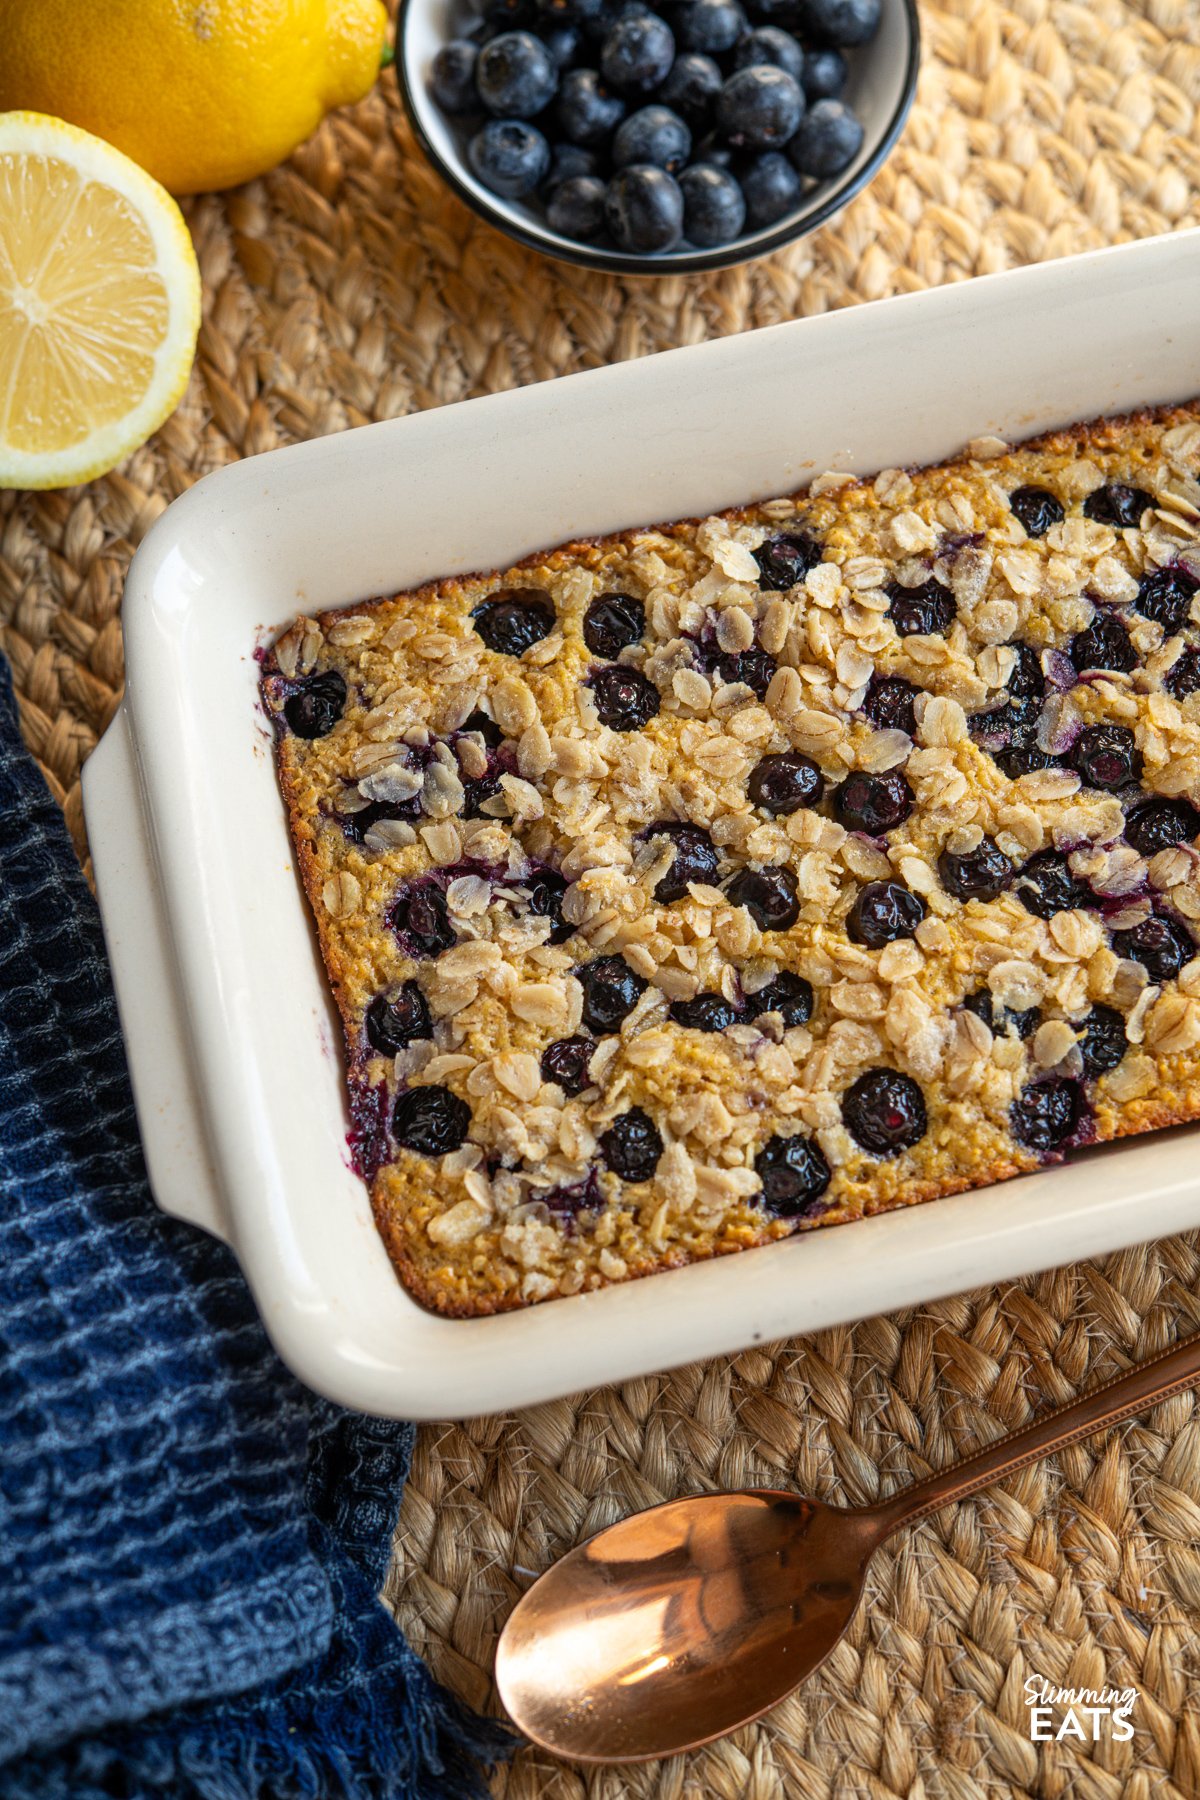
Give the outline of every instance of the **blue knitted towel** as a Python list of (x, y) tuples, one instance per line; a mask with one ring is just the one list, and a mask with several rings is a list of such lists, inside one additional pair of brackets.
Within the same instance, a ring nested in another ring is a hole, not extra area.
[(98, 918), (57, 809), (21, 743), (8, 672), (0, 663), (0, 1787), (4, 1800), (300, 1800), (431, 1800), (480, 1792), (480, 1766), (508, 1747), (502, 1730), (468, 1715), (435, 1684), (377, 1600), (411, 1444), (411, 1427), (349, 1415), (303, 1390), (274, 1357), (230, 1252), (208, 1236), (156, 1212), (147, 1188)]

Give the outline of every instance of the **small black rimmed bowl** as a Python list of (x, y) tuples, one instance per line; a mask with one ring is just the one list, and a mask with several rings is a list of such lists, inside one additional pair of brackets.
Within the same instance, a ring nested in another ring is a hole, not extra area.
[(919, 26), (915, 0), (883, 0), (881, 23), (871, 43), (847, 53), (850, 71), (844, 96), (864, 126), (864, 141), (853, 161), (841, 175), (810, 186), (800, 207), (763, 228), (746, 232), (729, 244), (701, 250), (684, 244), (675, 250), (640, 256), (601, 243), (579, 243), (551, 229), (541, 200), (509, 200), (492, 193), (472, 172), (466, 154), (470, 130), (441, 112), (429, 91), (430, 69), (436, 52), (449, 38), (461, 33), (475, 15), (469, 0), (403, 0), (397, 27), (396, 67), (402, 94), (419, 141), (434, 166), (460, 198), (489, 223), (529, 248), (591, 269), (633, 275), (692, 274), (734, 266), (766, 255), (814, 230), (838, 212), (873, 179), (896, 142), (914, 98), (919, 62)]

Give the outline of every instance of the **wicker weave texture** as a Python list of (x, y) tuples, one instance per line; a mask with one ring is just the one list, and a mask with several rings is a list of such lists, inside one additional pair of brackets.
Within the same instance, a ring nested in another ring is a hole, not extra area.
[[(196, 370), (183, 406), (150, 444), (104, 481), (56, 495), (0, 495), (0, 639), (14, 666), (26, 731), (85, 854), (78, 771), (116, 705), (122, 677), (119, 598), (130, 554), (167, 502), (210, 468), (290, 441), (712, 336), (1200, 223), (1200, 0), (923, 0), (924, 60), (918, 100), (898, 150), (868, 192), (826, 231), (763, 264), (702, 279), (615, 280), (538, 260), (491, 231), (450, 198), (414, 148), (388, 74), (373, 99), (333, 120), (287, 165), (251, 187), (187, 204), (205, 279), (205, 318)], [(1010, 1800), (1197, 1800), (1200, 1788), (1200, 1416), (1187, 1396), (933, 1520), (881, 1552), (857, 1626), (816, 1679), (756, 1727), (676, 1763), (582, 1774), (527, 1750), (495, 1784), (507, 1800), (735, 1800)], [(857, 1503), (918, 1476), (1200, 1324), (1200, 1244), (1192, 1235), (998, 1289), (495, 1420), (424, 1431), (406, 1494), (389, 1593), (406, 1628), (440, 1675), (477, 1704), (487, 1705), (494, 1636), (527, 1573), (624, 1511), (676, 1494), (758, 1481)], [(1030, 1672), (1073, 1687), (1138, 1686), (1134, 1740), (1032, 1744), (1021, 1689)]]

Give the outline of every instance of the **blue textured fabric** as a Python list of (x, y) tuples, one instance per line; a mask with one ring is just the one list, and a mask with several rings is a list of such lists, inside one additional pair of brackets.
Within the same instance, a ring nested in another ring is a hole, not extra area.
[(307, 1393), (276, 1360), (230, 1252), (205, 1234), (158, 1214), (148, 1192), (97, 914), (55, 804), (20, 741), (8, 671), (0, 664), (0, 1787), (5, 1800), (291, 1799), (438, 1800), (480, 1792), (480, 1767), (508, 1746), (501, 1729), (467, 1715), (431, 1678), (377, 1600), (411, 1443), (411, 1427), (349, 1415)]

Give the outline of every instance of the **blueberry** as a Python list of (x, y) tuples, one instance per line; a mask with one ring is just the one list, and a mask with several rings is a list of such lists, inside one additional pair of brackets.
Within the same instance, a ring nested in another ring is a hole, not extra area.
[(770, 1212), (781, 1218), (795, 1218), (807, 1215), (826, 1190), (832, 1177), (828, 1162), (817, 1145), (805, 1136), (798, 1134), (789, 1137), (775, 1136), (770, 1139), (756, 1157), (754, 1166), (762, 1184), (763, 1203)]
[(543, 191), (550, 196), (563, 181), (580, 177), (597, 175), (599, 167), (599, 158), (595, 153), (575, 144), (564, 141), (553, 145), (550, 166), (543, 184)]
[(1040, 1154), (1047, 1154), (1057, 1150), (1074, 1135), (1083, 1113), (1083, 1099), (1077, 1083), (1060, 1077), (1052, 1077), (1027, 1086), (1010, 1108), (1010, 1129), (1017, 1142)]
[(551, 868), (541, 867), (530, 880), (529, 910), (534, 916), (550, 918), (552, 927), (548, 942), (560, 945), (573, 935), (576, 926), (562, 918), (563, 897), (569, 884), (563, 876)]
[(441, 46), (434, 57), (431, 69), (430, 87), (433, 98), (442, 111), (453, 116), (478, 110), (479, 102), (475, 87), (475, 69), (478, 52), (476, 46), (467, 40), (459, 38), (450, 40)]
[(405, 982), (393, 997), (381, 993), (372, 1001), (366, 1012), (365, 1025), (367, 1040), (374, 1049), (387, 1056), (395, 1056), (414, 1040), (431, 1038), (433, 1034), (429, 1009), (418, 983), (414, 979)]
[(518, 657), (553, 630), (556, 622), (549, 596), (541, 588), (498, 589), (483, 603), (474, 609), (471, 616), (476, 631), (489, 649), (497, 653)]
[(607, 88), (595, 70), (580, 67), (568, 72), (561, 78), (555, 116), (559, 131), (569, 141), (577, 146), (592, 147), (603, 145), (625, 115), (625, 102)]
[(721, 655), (716, 659), (714, 670), (722, 683), (748, 685), (759, 699), (763, 698), (776, 671), (776, 659), (766, 652), (756, 647), (745, 651)]
[(1192, 603), (1197, 591), (1197, 582), (1181, 568), (1165, 567), (1144, 575), (1139, 579), (1137, 599), (1133, 603), (1134, 609), (1148, 619), (1160, 624), (1167, 636), (1178, 634), (1190, 618)]
[(761, 758), (750, 773), (748, 784), (749, 795), (753, 803), (772, 816), (786, 816), (806, 807), (814, 807), (821, 799), (824, 789), (824, 781), (818, 764), (797, 750), (781, 753), (769, 754)]
[(1070, 753), (1070, 763), (1086, 785), (1111, 792), (1139, 779), (1142, 771), (1142, 757), (1136, 745), (1133, 731), (1127, 727), (1110, 724), (1097, 724), (1083, 728)]
[(482, 737), (486, 749), (496, 749), (504, 741), (501, 729), (491, 717), (480, 709), (476, 709), (463, 722), (460, 731), (475, 733)]
[(652, 165), (675, 173), (687, 162), (691, 151), (691, 133), (683, 120), (666, 106), (651, 103), (625, 118), (616, 130), (612, 147), (613, 167), (619, 169), (634, 164)]
[(747, 1009), (751, 1018), (761, 1017), (768, 1013), (780, 1013), (786, 1028), (806, 1025), (812, 1014), (814, 999), (812, 986), (808, 981), (792, 972), (785, 970), (747, 999)]
[(527, 31), (511, 31), (494, 38), (479, 52), (476, 68), (476, 86), (479, 97), (489, 112), (502, 119), (529, 119), (541, 112), (554, 96), (558, 80), (556, 67), (544, 43)]
[(861, 711), (878, 729), (896, 729), (914, 738), (916, 731), (914, 705), (916, 690), (912, 683), (900, 676), (875, 676), (871, 678)]
[(777, 150), (758, 155), (742, 169), (739, 176), (746, 204), (748, 222), (756, 229), (764, 228), (793, 211), (801, 204), (804, 196), (804, 184), (786, 156)]
[(1013, 491), (1008, 497), (1011, 510), (1024, 529), (1029, 539), (1041, 538), (1055, 525), (1061, 522), (1065, 515), (1063, 506), (1054, 494), (1043, 488), (1033, 485), (1025, 485)]
[(912, 1147), (924, 1136), (927, 1129), (927, 1112), (921, 1088), (912, 1077), (889, 1068), (876, 1068), (865, 1073), (854, 1082), (843, 1097), (841, 1108), (845, 1126), (860, 1147), (877, 1156), (888, 1156)]
[(457, 933), (449, 919), (447, 903), (441, 890), (431, 885), (415, 885), (410, 889), (402, 889), (393, 906), (390, 916), (390, 923), (406, 953), (416, 958), (435, 956), (457, 943)]
[(669, 1009), (670, 1017), (681, 1026), (709, 1033), (719, 1032), (736, 1022), (740, 1015), (737, 1008), (720, 993), (699, 993), (691, 999), (673, 1002)]
[(1097, 1077), (1116, 1068), (1125, 1055), (1128, 1045), (1124, 1018), (1121, 1013), (1109, 1006), (1098, 1004), (1092, 1008), (1083, 1021), (1084, 1030), (1079, 1045), (1086, 1075)]
[(1062, 911), (1094, 906), (1094, 899), (1089, 888), (1075, 877), (1064, 854), (1054, 849), (1043, 849), (1027, 860), (1020, 868), (1015, 879), (1015, 892), (1026, 909), (1038, 917), (1047, 920)]
[(1152, 916), (1132, 928), (1116, 932), (1113, 936), (1113, 948), (1118, 956), (1136, 961), (1146, 968), (1152, 982), (1161, 983), (1173, 978), (1196, 955), (1196, 945), (1184, 927), (1169, 917)]
[(964, 999), (963, 1006), (984, 1021), (995, 1036), (1003, 1036), (1011, 1025), (1020, 1040), (1025, 1041), (1036, 1031), (1041, 1021), (1041, 1012), (1035, 1005), (1020, 1010), (1005, 1008), (987, 988), (982, 988)]
[(1046, 681), (1039, 654), (1032, 645), (1019, 641), (1015, 641), (1007, 647), (1015, 652), (1016, 660), (1006, 687), (1007, 694), (1014, 698), (1044, 697), (1046, 687)]
[(581, 27), (589, 22), (601, 19), (604, 9), (604, 0), (535, 0), (543, 27), (566, 25)]
[(542, 182), (549, 167), (550, 153), (546, 139), (536, 128), (518, 120), (493, 119), (471, 139), (468, 148), (468, 161), (477, 178), (491, 191), (503, 197), (513, 199), (532, 193)]
[(758, 871), (747, 867), (738, 872), (725, 888), (726, 896), (734, 906), (744, 906), (762, 931), (788, 930), (799, 918), (796, 877), (790, 868), (773, 866)]
[(599, 1139), (601, 1154), (607, 1168), (624, 1181), (635, 1183), (649, 1181), (653, 1176), (663, 1150), (662, 1138), (650, 1117), (642, 1108), (635, 1107), (615, 1118), (612, 1125)]
[(917, 927), (926, 916), (926, 905), (919, 896), (897, 882), (889, 880), (868, 882), (858, 893), (848, 916), (846, 927), (848, 936), (855, 942), (871, 948), (880, 948), (887, 943), (914, 936)]
[(556, 69), (560, 74), (576, 65), (582, 52), (583, 40), (580, 30), (574, 25), (565, 23), (555, 26), (539, 28), (539, 35)]
[(788, 147), (787, 154), (800, 174), (818, 180), (834, 177), (848, 167), (860, 150), (864, 137), (863, 126), (851, 108), (839, 99), (823, 99), (816, 102), (806, 113)]
[(931, 577), (917, 587), (905, 587), (893, 581), (886, 589), (889, 599), (888, 614), (900, 636), (919, 635), (946, 635), (956, 616), (955, 600), (951, 591), (935, 578)]
[(608, 955), (576, 968), (574, 972), (583, 989), (582, 1020), (592, 1032), (603, 1033), (615, 1031), (636, 1005), (647, 984), (619, 955)]
[(617, 21), (604, 40), (600, 57), (600, 68), (605, 81), (623, 92), (638, 95), (650, 93), (665, 80), (675, 58), (675, 39), (669, 27), (663, 19), (652, 13), (628, 14)]
[(615, 659), (623, 649), (639, 642), (645, 630), (645, 611), (643, 603), (631, 595), (622, 592), (611, 591), (602, 593), (590, 603), (584, 618), (582, 630), (585, 643), (595, 655)]
[(735, 71), (758, 65), (771, 65), (784, 69), (803, 85), (803, 73), (806, 59), (804, 52), (794, 36), (777, 26), (761, 26), (749, 32), (737, 43), (734, 60)]
[(912, 790), (903, 774), (896, 769), (883, 774), (853, 773), (833, 792), (833, 808), (836, 819), (847, 830), (879, 837), (896, 828), (910, 816), (915, 802)]
[(597, 712), (602, 725), (619, 732), (638, 730), (659, 713), (661, 701), (659, 692), (652, 682), (638, 670), (618, 665), (610, 665), (597, 671), (592, 677), (589, 684), (593, 693)]
[(471, 1120), (469, 1105), (445, 1086), (427, 1085), (406, 1090), (399, 1095), (392, 1115), (392, 1129), (397, 1142), (407, 1148), (428, 1156), (440, 1156), (457, 1150), (466, 1138)]
[(684, 234), (688, 241), (700, 248), (715, 247), (732, 242), (743, 231), (746, 215), (746, 204), (741, 187), (729, 172), (709, 164), (700, 163), (681, 172), (679, 181), (684, 203)]
[(868, 42), (878, 29), (882, 9), (881, 0), (798, 0), (799, 27), (805, 36), (840, 47), (854, 47)]
[(1081, 674), (1090, 670), (1111, 670), (1128, 673), (1137, 666), (1137, 653), (1125, 627), (1115, 615), (1097, 610), (1091, 625), (1076, 635), (1069, 644), (1068, 653), (1077, 671)]
[(1181, 843), (1194, 841), (1200, 831), (1200, 814), (1186, 801), (1181, 799), (1155, 798), (1140, 806), (1128, 818), (1123, 832), (1127, 843), (1142, 856), (1150, 858), (1159, 851)]
[(302, 739), (314, 740), (328, 734), (343, 715), (347, 694), (346, 682), (338, 670), (328, 670), (301, 678), (283, 708), (283, 715), (292, 732)]
[(586, 242), (598, 237), (605, 225), (606, 183), (594, 176), (585, 175), (565, 179), (553, 189), (547, 207), (547, 222), (553, 231), (577, 241)]
[(675, 844), (675, 856), (671, 867), (656, 885), (653, 896), (659, 903), (665, 904), (687, 897), (689, 882), (712, 886), (718, 871), (718, 853), (708, 833), (690, 822), (660, 821), (648, 827), (643, 835), (648, 838), (658, 835), (667, 837)]
[(471, 819), (490, 816), (484, 812), (485, 803), (495, 798), (501, 792), (499, 774), (473, 778), (461, 777), (464, 799), (459, 815), (464, 819)]
[(1143, 512), (1156, 506), (1154, 497), (1143, 489), (1125, 484), (1115, 483), (1094, 490), (1084, 501), (1083, 512), (1091, 520), (1119, 529), (1139, 527)]
[(673, 248), (682, 237), (684, 208), (682, 192), (673, 178), (665, 171), (649, 165), (633, 165), (618, 172), (609, 185), (606, 201), (606, 215), (609, 231), (620, 249), (641, 254), (665, 251)]
[(736, 0), (683, 0), (682, 4), (673, 7), (669, 15), (677, 42), (684, 51), (719, 54), (734, 48), (746, 27), (745, 14)]
[(711, 118), (717, 97), (723, 82), (723, 77), (717, 65), (708, 55), (689, 52), (677, 57), (658, 94), (659, 99), (686, 120), (694, 131), (705, 127)]
[(831, 48), (815, 48), (805, 52), (801, 77), (801, 84), (808, 102), (814, 103), (822, 99), (835, 99), (840, 97), (848, 75), (846, 59), (838, 50)]
[(748, 0), (749, 12), (756, 23), (778, 25), (787, 30), (795, 30), (798, 24), (799, 0)]
[(1200, 646), (1187, 645), (1164, 677), (1164, 688), (1176, 698), (1181, 699), (1200, 689)]
[(1010, 885), (1013, 874), (1013, 864), (990, 838), (985, 837), (976, 850), (967, 854), (955, 855), (945, 850), (938, 859), (938, 870), (942, 885), (947, 893), (965, 902), (969, 900), (992, 901)]
[(485, 24), (493, 28), (493, 34), (530, 28), (537, 23), (538, 13), (535, 0), (484, 0), (481, 11)]
[(758, 585), (761, 590), (786, 592), (803, 580), (822, 561), (822, 548), (814, 539), (804, 532), (787, 532), (767, 539), (752, 553), (759, 569)]
[(541, 1058), (540, 1071), (543, 1081), (557, 1083), (568, 1097), (577, 1095), (590, 1085), (589, 1065), (596, 1048), (596, 1041), (582, 1034), (555, 1041), (548, 1045)]
[(793, 137), (804, 113), (804, 96), (797, 80), (784, 70), (770, 65), (757, 65), (735, 72), (724, 84), (716, 102), (716, 124), (721, 136), (734, 147), (764, 150), (783, 146)]

